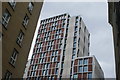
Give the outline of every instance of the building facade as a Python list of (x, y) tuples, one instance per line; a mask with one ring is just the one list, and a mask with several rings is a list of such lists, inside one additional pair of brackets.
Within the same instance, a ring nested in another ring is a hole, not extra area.
[(120, 76), (119, 78), (120, 72), (120, 57), (119, 59), (120, 55), (120, 1), (118, 2), (109, 2), (108, 4), (109, 14), (108, 12), (109, 16), (109, 22), (112, 26), (113, 30), (114, 46), (114, 47), (115, 55), (114, 53), (115, 57), (116, 71), (116, 76), (117, 80), (120, 80)]
[(87, 56), (83, 57), (79, 57), (74, 60), (74, 67), (73, 78), (77, 78), (81, 79), (82, 78), (90, 80), (93, 78), (96, 80), (104, 80), (104, 74), (98, 62), (95, 57), (96, 56)]
[(55, 79), (60, 78), (58, 79), (65, 78), (73, 78), (74, 66), (74, 60), (78, 57), (89, 56), (89, 47), (90, 43), (89, 41), (90, 35), (81, 17), (82, 16), (76, 16), (70, 17), (70, 15), (66, 13), (64, 14), (63, 14), (49, 18), (42, 20), (41, 19), (40, 27), (38, 31), (38, 33), (36, 41), (33, 52), (32, 58), (30, 64), (30, 65), (27, 76), (28, 79), (33, 79), (37, 78), (39, 79), (41, 78), (52, 79), (50, 78)]
[(25, 80), (27, 77), (27, 73), (29, 69), (30, 63), (31, 60), (28, 60), (26, 66), (23, 77)]
[(34, 34), (37, 24), (38, 19), (39, 17), (43, 2), (17, 2), (11, 1), (13, 2), (2, 2), (2, 19), (1, 23), (2, 27), (2, 32), (0, 33), (2, 36), (2, 78), (6, 80), (6, 79), (8, 80), (10, 78), (22, 78), (24, 73), (24, 71), (28, 56), (30, 48)]

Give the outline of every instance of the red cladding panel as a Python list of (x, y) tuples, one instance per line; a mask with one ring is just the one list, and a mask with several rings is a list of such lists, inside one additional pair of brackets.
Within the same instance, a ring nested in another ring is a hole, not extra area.
[(86, 80), (87, 78), (87, 73), (84, 73), (83, 76), (84, 79)]
[(61, 54), (61, 50), (59, 50), (58, 54), (60, 55)]
[(49, 76), (51, 73), (51, 69), (49, 69)]
[(38, 75), (38, 69), (36, 72), (36, 75)]
[(54, 69), (52, 69), (52, 74), (54, 74)]
[(88, 65), (88, 71), (92, 71), (92, 65)]
[(78, 78), (81, 79), (82, 77), (83, 79), (82, 74), (78, 74)]
[(77, 66), (74, 66), (74, 73), (78, 72), (77, 71)]
[(74, 65), (77, 65), (78, 64), (78, 60), (76, 58)]
[(58, 43), (56, 46), (56, 49), (58, 49)]
[(42, 75), (42, 70), (39, 70), (39, 75)]
[(60, 56), (58, 56), (58, 63), (60, 60)]
[(50, 58), (49, 56), (47, 62), (50, 62)]
[(92, 63), (92, 58), (93, 57), (89, 58), (89, 63)]

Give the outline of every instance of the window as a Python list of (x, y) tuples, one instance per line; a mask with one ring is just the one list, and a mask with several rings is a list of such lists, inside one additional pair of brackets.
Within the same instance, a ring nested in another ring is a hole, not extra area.
[(57, 56), (55, 56), (54, 59), (54, 61), (57, 61)]
[(7, 27), (7, 25), (10, 19), (11, 15), (6, 8), (6, 11), (3, 13), (2, 18), (2, 24), (6, 29)]
[(72, 54), (72, 59), (76, 58), (75, 57), (75, 53), (73, 56)]
[(21, 46), (22, 41), (24, 36), (24, 34), (21, 30), (17, 38), (17, 41), (16, 42)]
[(75, 74), (74, 73), (73, 78), (78, 78), (78, 76), (79, 75)]
[(54, 76), (51, 76), (51, 80), (54, 80)]
[(32, 76), (35, 76), (35, 71), (33, 71)]
[(51, 55), (51, 56), (55, 56), (54, 50)]
[(55, 53), (56, 57), (58, 54), (58, 49)]
[(48, 75), (48, 70), (47, 68), (45, 75)]
[(87, 65), (88, 63), (88, 59), (84, 59), (84, 65)]
[(44, 69), (48, 68), (47, 67), (47, 64), (44, 64)]
[(91, 78), (92, 78), (92, 73), (90, 73), (92, 72), (88, 73), (88, 79)]
[(31, 64), (33, 64), (33, 59), (31, 59)]
[(44, 69), (42, 75), (44, 76), (45, 75), (45, 71)]
[(50, 61), (54, 62), (52, 61), (54, 61), (54, 56), (53, 58), (52, 56)]
[(50, 67), (50, 63), (48, 63), (46, 68), (49, 68)]
[(26, 13), (26, 16), (24, 18), (23, 23), (22, 23), (24, 27), (26, 27), (29, 21), (29, 18)]
[(87, 72), (88, 70), (88, 66), (84, 66), (84, 72)]
[(80, 45), (80, 39), (79, 37), (78, 44), (78, 48)]
[(59, 49), (61, 49), (62, 45), (63, 44), (59, 44)]
[(78, 41), (77, 40), (76, 36), (75, 38), (74, 36), (74, 42)]
[(78, 68), (79, 72), (83, 72), (83, 67), (81, 66), (79, 66), (79, 70)]
[(77, 30), (77, 26), (75, 26), (75, 33)]
[(76, 42), (73, 43), (73, 48), (77, 47), (76, 46)]
[(39, 65), (35, 65), (34, 70), (37, 70), (38, 66)]
[(42, 63), (42, 59), (40, 57), (39, 62), (40, 63)]
[(62, 75), (63, 71), (63, 69), (61, 69), (60, 75)]
[(28, 6), (29, 13), (30, 12), (32, 11), (34, 6), (32, 2), (30, 2)]
[(83, 64), (83, 60), (79, 60), (79, 65), (82, 65)]
[(61, 68), (63, 68), (64, 64), (62, 61)]
[(18, 52), (15, 48), (13, 52), (13, 53), (10, 59), (10, 63), (13, 65), (15, 65), (15, 63), (17, 59)]
[(76, 49), (73, 49), (73, 54), (76, 54)]
[(58, 68), (56, 68), (55, 73), (56, 74), (58, 74)]
[(73, 61), (71, 61), (71, 68), (73, 65)]
[(12, 8), (13, 9), (14, 9), (16, 4), (15, 0), (10, 0), (9, 3)]
[(10, 79), (12, 75), (12, 73), (8, 71), (7, 71), (5, 75), (5, 80), (10, 80)]
[(75, 31), (74, 36), (77, 36), (77, 32), (76, 33)]
[(30, 76), (34, 75), (33, 74), (33, 71), (32, 70)]
[(56, 67), (58, 68), (60, 64), (61, 63), (56, 63)]

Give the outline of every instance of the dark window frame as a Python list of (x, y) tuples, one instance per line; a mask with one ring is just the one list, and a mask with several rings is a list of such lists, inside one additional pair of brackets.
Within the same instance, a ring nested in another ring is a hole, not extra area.
[(26, 30), (29, 23), (29, 19), (30, 20), (29, 16), (26, 14), (24, 17), (23, 21), (22, 22), (23, 27), (24, 27)]
[[(34, 3), (33, 2), (29, 2), (28, 4), (28, 8), (27, 8), (29, 13), (30, 13), (31, 16), (32, 14), (32, 12), (34, 7)], [(30, 8), (29, 4), (30, 5), (31, 3), (33, 8), (31, 10)]]
[(5, 74), (4, 80), (5, 79), (6, 80), (10, 80), (10, 79), (12, 75), (12, 73), (11, 72), (7, 70)]
[[(22, 47), (22, 43), (25, 35), (21, 29), (17, 37), (16, 43), (21, 47)], [(19, 39), (21, 32), (23, 36), (23, 39), (21, 39), (23, 40)], [(19, 41), (19, 42), (18, 43), (18, 41)]]
[[(7, 27), (9, 23), (11, 18), (11, 14), (7, 8), (6, 8), (3, 14), (8, 13), (9, 15), (9, 19), (7, 20), (6, 21), (5, 16), (4, 18), (2, 14), (2, 24), (7, 31)], [(5, 26), (3, 23), (3, 19), (6, 24)]]
[[(9, 64), (10, 63), (15, 69), (15, 63), (16, 63), (19, 52), (14, 48), (14, 49), (10, 58)], [(13, 62), (14, 60), (14, 65), (12, 62), (11, 64), (11, 58)], [(15, 60), (14, 58), (13, 54), (14, 55), (15, 55)], [(16, 56), (14, 53), (16, 52)]]
[(16, 5), (16, 4), (15, 0), (11, 0), (8, 2), (10, 6), (13, 10), (14, 12)]

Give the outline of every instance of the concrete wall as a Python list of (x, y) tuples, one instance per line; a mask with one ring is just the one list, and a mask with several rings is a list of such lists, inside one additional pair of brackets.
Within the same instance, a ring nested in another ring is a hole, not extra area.
[(67, 46), (66, 44), (66, 50), (64, 64), (64, 68), (62, 76), (64, 76), (61, 78), (69, 78), (70, 76), (70, 71), (71, 65), (72, 55), (73, 47), (73, 43), (74, 29), (74, 23), (75, 25), (74, 21), (74, 17), (70, 18), (70, 19), (68, 32), (67, 43), (66, 42)]
[(97, 79), (101, 78), (104, 78), (104, 74), (102, 69), (100, 65), (94, 55), (93, 57), (93, 75), (92, 73), (94, 79), (95, 78), (99, 78)]
[[(78, 15), (78, 19), (77, 30), (77, 34), (76, 39), (77, 37), (76, 44), (76, 51), (75, 58), (84, 56), (88, 56), (89, 54), (88, 55), (89, 51), (89, 47), (88, 46), (89, 40), (88, 35), (89, 37), (89, 33), (87, 29), (87, 27), (86, 30), (87, 31), (84, 31), (85, 27), (86, 27), (84, 23), (80, 15), (79, 17)], [(68, 31), (67, 43), (66, 47), (65, 58), (64, 67), (63, 74), (63, 78), (69, 78), (70, 76), (71, 65), (73, 48), (74, 33), (76, 18), (77, 16), (74, 16), (70, 18), (69, 26)], [(78, 41), (80, 37), (80, 44), (79, 42), (80, 46), (78, 46)], [(79, 28), (80, 30), (80, 35), (79, 32)], [(84, 36), (85, 38), (85, 43), (84, 40)], [(78, 51), (79, 48), (79, 53), (77, 53)], [(85, 50), (83, 50), (84, 48), (85, 46)], [(74, 58), (73, 61), (74, 63)], [(81, 18), (81, 21), (80, 19)], [(73, 73), (73, 70), (72, 71)]]

